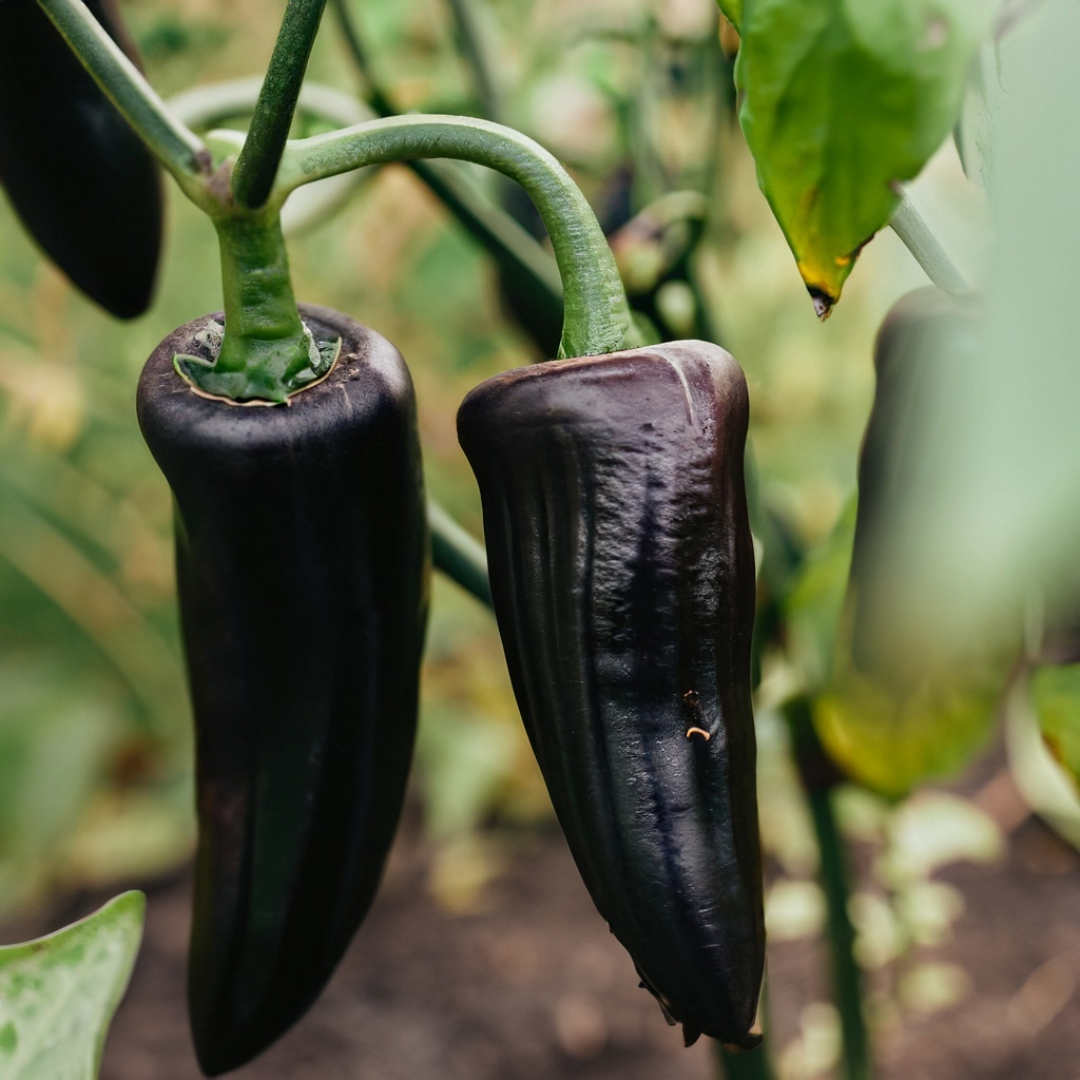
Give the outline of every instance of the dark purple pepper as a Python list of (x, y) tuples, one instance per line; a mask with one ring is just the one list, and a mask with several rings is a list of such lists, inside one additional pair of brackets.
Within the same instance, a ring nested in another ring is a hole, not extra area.
[(744, 376), (733, 358), (713, 344), (690, 341), (538, 365), (497, 376), (471, 391), (458, 413), (459, 438), (480, 485), (495, 610), (519, 707), (561, 824), (590, 895), (670, 1021), (682, 1023), (688, 1045), (702, 1033), (745, 1048), (761, 1039), (752, 1033), (764, 965), (762, 876), (755, 789), (755, 744), (749, 671), (756, 579), (742, 470), (749, 407)]

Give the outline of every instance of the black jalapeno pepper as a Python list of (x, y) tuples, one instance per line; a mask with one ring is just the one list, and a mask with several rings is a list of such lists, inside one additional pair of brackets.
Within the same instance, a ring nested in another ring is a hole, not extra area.
[(138, 390), (138, 417), (144, 436), (174, 495), (178, 592), (196, 732), (199, 837), (189, 972), (189, 1007), (198, 1058), (208, 1076), (236, 1068), (258, 1054), (306, 1010), (326, 983), (372, 901), (401, 811), (416, 723), (419, 668), (427, 609), (428, 544), (412, 383), (398, 351), (379, 335), (335, 311), (301, 306), (301, 313), (317, 340), (342, 339), (340, 359), (325, 379), (278, 406), (237, 406), (196, 393), (174, 370), (174, 354), (197, 355), (212, 317), (187, 324), (162, 342), (145, 366)]
[[(151, 300), (161, 245), (163, 205), (159, 168), (147, 149), (80, 63), (38, 4), (32, 0), (0, 1), (0, 179), (22, 223), (46, 254), (80, 290), (115, 316), (129, 318), (145, 312)], [(90, 11), (132, 59), (137, 59), (112, 0), (86, 0)]]
[(459, 438), (480, 485), (494, 605), (518, 704), (561, 825), (591, 896), (669, 1020), (682, 1023), (687, 1045), (703, 1033), (746, 1048), (761, 1041), (753, 1031), (764, 963), (762, 883), (755, 787), (755, 747), (749, 671), (756, 579), (742, 469), (749, 410), (745, 380), (735, 360), (715, 345), (693, 340), (535, 366), (493, 377), (469, 393), (458, 414)]

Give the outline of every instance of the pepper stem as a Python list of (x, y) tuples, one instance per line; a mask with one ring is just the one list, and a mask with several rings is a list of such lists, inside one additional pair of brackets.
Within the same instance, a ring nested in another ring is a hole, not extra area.
[(550, 236), (563, 283), (565, 308), (560, 357), (600, 355), (623, 347), (632, 328), (629, 308), (613, 256), (589, 203), (557, 160), (537, 143), (510, 128), (474, 118), (443, 116), (401, 116), (373, 121), (328, 134), (287, 143), (271, 201), (279, 202), (300, 185), (368, 165), (417, 159), (450, 158), (470, 161), (503, 173), (520, 184), (535, 202)]
[(224, 339), (213, 367), (190, 365), (185, 372), (205, 392), (236, 400), (259, 399), (282, 403), (289, 392), (302, 388), (304, 371), (311, 366), (311, 340), (300, 319), (289, 273), (288, 259), (277, 208), (262, 213), (216, 216), (214, 220), (220, 246), (225, 316)]
[(267, 73), (258, 98), (246, 142), (234, 169), (232, 180), (233, 195), (239, 204), (254, 209), (263, 205), (269, 196), (296, 106), (311, 50), (319, 27), (326, 0), (289, 0)]

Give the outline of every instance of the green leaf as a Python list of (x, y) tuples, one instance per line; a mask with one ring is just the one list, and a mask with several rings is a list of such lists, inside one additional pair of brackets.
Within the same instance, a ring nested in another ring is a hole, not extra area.
[(740, 30), (743, 13), (743, 0), (717, 0), (718, 5), (722, 13), (732, 24), (736, 30)]
[(127, 892), (113, 900), (95, 914), (49, 936), (23, 944), (0, 948), (0, 1075), (6, 1080), (93, 1080), (97, 1076), (108, 1025), (126, 987), (140, 943), (146, 898), (139, 892)]
[(1031, 685), (1033, 699), (1044, 741), (1056, 760), (1069, 774), (1080, 789), (1080, 664), (1059, 665), (1038, 668), (1032, 676)]
[(994, 7), (983, 0), (877, 0), (869, 4), (846, 0), (744, 0), (740, 29), (741, 41), (735, 79), (745, 94), (739, 118), (757, 166), (759, 183), (787, 239), (819, 315), (824, 318), (837, 300), (862, 246), (887, 223), (900, 202), (895, 185), (916, 175), (950, 132), (960, 112), (968, 69)]

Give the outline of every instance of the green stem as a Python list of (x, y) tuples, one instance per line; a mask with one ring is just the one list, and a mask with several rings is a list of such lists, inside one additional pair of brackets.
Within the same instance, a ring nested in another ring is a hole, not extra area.
[(488, 608), (493, 606), (488, 575), (486, 553), (483, 545), (473, 537), (461, 526), (435, 501), (429, 499), (427, 511), (432, 540), (432, 552), (434, 565)]
[(485, 116), (489, 119), (498, 121), (503, 118), (495, 80), (492, 74), (488, 51), (485, 47), (482, 33), (472, 0), (448, 0), (454, 17), (461, 47), (470, 68)]
[[(463, 226), (489, 253), (507, 278), (521, 282), (521, 289), (529, 293), (543, 327), (557, 327), (563, 322), (563, 289), (557, 266), (549, 252), (516, 220), (485, 196), (450, 162), (411, 161), (407, 164)], [(368, 53), (356, 24), (349, 12), (346, 0), (332, 0), (345, 42), (357, 71), (366, 84), (372, 109), (384, 119), (398, 115), (398, 111), (373, 70)], [(536, 343), (544, 350), (540, 334), (533, 332)]]
[(863, 977), (854, 954), (855, 932), (849, 913), (850, 885), (845, 844), (832, 806), (832, 794), (839, 775), (818, 739), (813, 725), (808, 700), (800, 698), (788, 703), (786, 713), (791, 731), (797, 766), (807, 799), (820, 854), (819, 878), (826, 898), (828, 943), (831, 955), (834, 996), (841, 1023), (843, 1058), (840, 1075), (843, 1080), (871, 1080), (873, 1073), (870, 1038), (863, 1011)]
[(715, 1043), (717, 1059), (720, 1065), (718, 1076), (723, 1080), (773, 1080), (773, 1072), (770, 1059), (763, 1046), (752, 1051), (729, 1050), (722, 1043)]
[(253, 209), (263, 206), (269, 196), (287, 138), (312, 47), (319, 27), (326, 0), (289, 0), (284, 18), (256, 106), (245, 144), (233, 172), (232, 188), (235, 199), (240, 205)]
[(890, 221), (891, 227), (922, 267), (933, 284), (944, 291), (954, 295), (962, 295), (971, 292), (969, 284), (951, 259), (930, 227), (910, 190), (903, 190), (903, 200)]
[(202, 141), (169, 113), (165, 105), (140, 72), (96, 20), (81, 0), (38, 0), (39, 4), (86, 69), (159, 161), (178, 181), (187, 194), (197, 201), (201, 185), (193, 182), (209, 172), (210, 156)]
[(374, 121), (337, 132), (288, 143), (275, 192), (281, 197), (302, 184), (363, 166), (415, 158), (453, 158), (467, 160), (495, 169), (521, 184), (536, 204), (551, 237), (564, 290), (565, 311), (560, 356), (590, 356), (614, 351), (623, 345), (631, 325), (628, 306), (611, 251), (587, 201), (556, 159), (532, 140), (519, 133), (496, 124), (472, 118), (409, 116)]
[(204, 391), (236, 400), (284, 401), (289, 392), (302, 388), (297, 378), (311, 363), (307, 336), (301, 323), (291, 281), (279, 214), (276, 208), (260, 214), (223, 215), (214, 218), (220, 245), (225, 316), (225, 337), (213, 368), (188, 370)]
[[(507, 213), (491, 202), (456, 162), (416, 161), (407, 164), (463, 226), (484, 247), (504, 272), (521, 278), (547, 323), (557, 327), (563, 319), (562, 286), (555, 260), (550, 253)], [(226, 120), (252, 110), (260, 88), (259, 79), (244, 78), (193, 88), (170, 99), (167, 106), (187, 124), (196, 128), (214, 127)], [(352, 126), (373, 119), (367, 106), (352, 96), (322, 85), (308, 82), (301, 89), (297, 107), (304, 112), (342, 126)], [(373, 88), (373, 104), (378, 107)]]
[(348, 10), (347, 0), (332, 0), (334, 11), (339, 23), (345, 43), (356, 68), (363, 79), (367, 83), (369, 102), (373, 110), (383, 117), (397, 115), (397, 111), (375, 74), (368, 53), (358, 29)]

